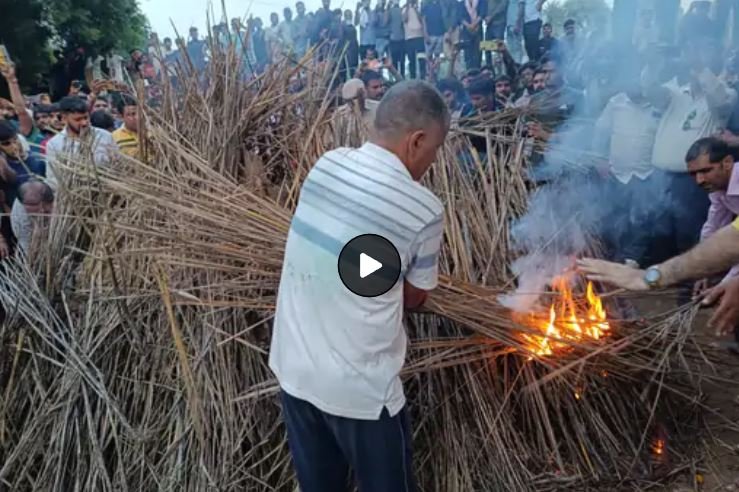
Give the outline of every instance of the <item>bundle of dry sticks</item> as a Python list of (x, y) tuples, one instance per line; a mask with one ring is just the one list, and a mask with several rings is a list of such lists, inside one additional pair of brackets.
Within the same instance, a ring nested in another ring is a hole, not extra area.
[[(195, 76), (182, 69), (177, 88), (167, 87), (162, 105), (144, 110), (147, 131), (142, 162), (123, 158), (106, 168), (94, 168), (83, 151), (64, 164), (54, 215), (45, 229), (40, 227), (29, 259), (9, 262), (0, 273), (0, 298), (8, 313), (0, 332), (0, 490), (226, 490), (291, 491), (296, 489), (273, 379), (266, 361), (284, 243), (302, 179), (323, 151), (360, 140), (359, 128), (333, 116), (332, 67), (305, 60), (303, 65), (284, 65), (247, 84), (241, 80), (236, 53), (215, 49), (209, 72)], [(407, 318), (411, 343), (404, 378), (414, 425), (415, 462), (422, 491), (622, 489), (644, 487), (692, 469), (701, 458), (696, 435), (702, 430), (701, 367), (709, 362), (692, 338), (689, 309), (635, 323), (609, 319), (610, 335), (599, 339), (568, 340), (549, 356), (532, 350), (531, 339), (542, 340), (541, 326), (516, 317), (497, 302), (497, 295), (511, 288), (508, 230), (511, 220), (525, 212), (528, 193), (521, 142), (515, 138), (518, 115), (505, 113), (475, 127), (451, 135), (427, 183), (446, 204), (446, 226), (442, 265), (445, 280), (429, 302), (429, 312)], [(469, 146), (469, 134), (486, 139), (488, 151), (483, 159)], [(584, 291), (571, 302), (585, 304)]]

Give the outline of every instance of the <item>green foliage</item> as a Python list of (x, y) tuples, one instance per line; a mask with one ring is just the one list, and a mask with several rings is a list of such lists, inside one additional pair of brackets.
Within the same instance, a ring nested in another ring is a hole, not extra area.
[(67, 46), (76, 47), (81, 46), (92, 52), (103, 53), (113, 50), (128, 50), (133, 47), (143, 47), (146, 39), (147, 20), (139, 9), (137, 0), (49, 0), (48, 18), (56, 33)]
[(553, 25), (555, 32), (559, 37), (563, 32), (563, 25), (566, 20), (571, 18), (576, 20), (581, 30), (588, 31), (604, 28), (608, 23), (611, 10), (605, 0), (551, 0), (544, 6), (544, 16), (545, 20)]
[(4, 0), (0, 17), (0, 42), (7, 46), (12, 58), (17, 65), (21, 84), (25, 87), (32, 86), (38, 74), (47, 72), (52, 62), (51, 48), (70, 49), (84, 47), (88, 54), (104, 54), (111, 51), (127, 52), (132, 48), (145, 46), (148, 26), (147, 19), (139, 9), (138, 0)]
[[(35, 81), (35, 74), (41, 73), (47, 69), (51, 60), (51, 55), (47, 41), (51, 33), (50, 26), (45, 22), (45, 2), (41, 0), (10, 0), (10, 5), (4, 5), (0, 17), (0, 42), (6, 46), (12, 58), (18, 65), (18, 73), (22, 84), (31, 86)], [(0, 83), (4, 94), (5, 90), (4, 84)], [(8, 4), (5, 0), (2, 4)]]

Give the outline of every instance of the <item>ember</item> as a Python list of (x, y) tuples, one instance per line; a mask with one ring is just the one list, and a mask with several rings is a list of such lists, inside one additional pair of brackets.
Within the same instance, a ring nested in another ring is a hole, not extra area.
[(548, 316), (532, 313), (523, 322), (542, 331), (542, 336), (530, 335), (524, 336), (530, 344), (529, 350), (538, 356), (552, 356), (557, 349), (563, 349), (568, 346), (570, 342), (577, 342), (587, 340), (599, 340), (609, 332), (610, 326), (607, 320), (607, 315), (600, 298), (594, 291), (592, 283), (588, 281), (584, 301), (576, 302), (566, 277), (556, 277), (552, 283), (552, 287), (559, 296), (549, 307)]

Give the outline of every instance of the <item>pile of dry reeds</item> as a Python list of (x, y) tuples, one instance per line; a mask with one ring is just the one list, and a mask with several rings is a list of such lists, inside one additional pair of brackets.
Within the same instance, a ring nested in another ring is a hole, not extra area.
[[(233, 54), (214, 50), (211, 68), (199, 77), (180, 71), (178, 88), (167, 87), (162, 105), (146, 110), (147, 135), (144, 161), (123, 159), (106, 168), (93, 168), (85, 155), (75, 156), (63, 165), (55, 215), (46, 228), (39, 227), (30, 260), (11, 261), (0, 273), (0, 298), (9, 313), (1, 331), (0, 482), (10, 490), (295, 490), (295, 484), (276, 395), (277, 385), (265, 362), (284, 243), (303, 177), (322, 152), (360, 137), (332, 117), (331, 68), (308, 60), (301, 66), (282, 66), (249, 83), (242, 83)], [(597, 342), (578, 344), (551, 357), (532, 357), (523, 339), (533, 329), (513, 322), (511, 314), (496, 302), (497, 295), (510, 288), (508, 230), (512, 218), (524, 213), (528, 194), (521, 143), (511, 137), (516, 115), (504, 115), (482, 127), (452, 134), (427, 182), (447, 206), (442, 285), (429, 301), (429, 313), (408, 317), (411, 345), (404, 377), (414, 424), (415, 463), (422, 491), (598, 489), (641, 488), (694, 468), (700, 457), (696, 436), (701, 431), (700, 365), (708, 362), (690, 334), (691, 310), (638, 322), (612, 322), (614, 335)], [(485, 139), (488, 152), (483, 160), (467, 143), (470, 135)]]

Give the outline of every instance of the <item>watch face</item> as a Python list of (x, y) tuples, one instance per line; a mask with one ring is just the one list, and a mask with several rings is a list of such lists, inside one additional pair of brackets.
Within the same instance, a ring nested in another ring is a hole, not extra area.
[(656, 269), (651, 268), (646, 271), (645, 278), (646, 282), (651, 285), (651, 284), (655, 284), (658, 283), (661, 278), (661, 272), (657, 269)]

